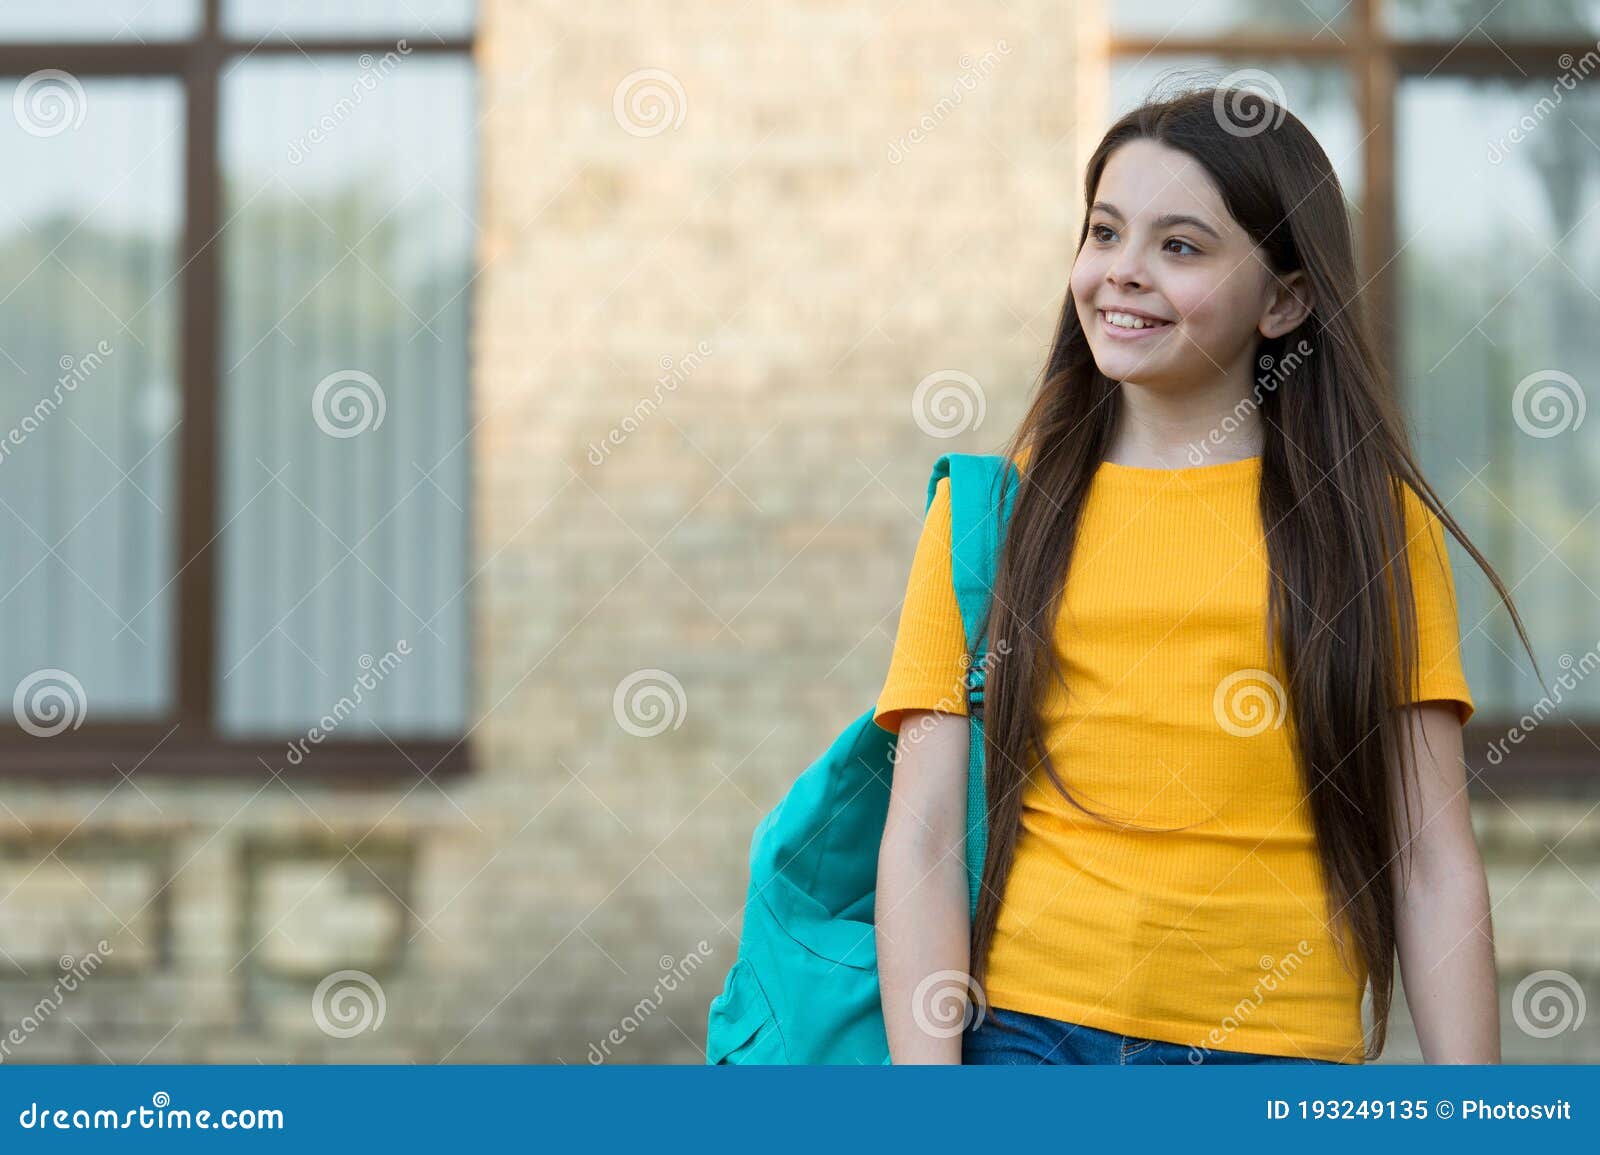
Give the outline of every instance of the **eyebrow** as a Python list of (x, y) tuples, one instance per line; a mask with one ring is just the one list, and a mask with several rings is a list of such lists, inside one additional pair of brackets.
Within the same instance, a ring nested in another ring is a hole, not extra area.
[[(1220, 233), (1205, 221), (1192, 215), (1169, 213), (1154, 219), (1153, 228), (1162, 229), (1180, 225), (1192, 226), (1210, 235), (1219, 241), (1223, 239)], [(1097, 201), (1091, 207), (1091, 212), (1099, 210), (1120, 220), (1125, 219), (1116, 207), (1107, 202)]]

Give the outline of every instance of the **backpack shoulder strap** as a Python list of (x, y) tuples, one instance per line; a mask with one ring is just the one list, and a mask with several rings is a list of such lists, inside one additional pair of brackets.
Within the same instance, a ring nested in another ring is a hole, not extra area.
[(988, 840), (988, 815), (983, 736), (982, 694), (987, 666), (987, 621), (996, 569), (997, 552), (1009, 519), (1018, 481), (1016, 466), (1001, 455), (945, 454), (936, 462), (927, 488), (930, 506), (940, 479), (949, 476), (952, 520), (951, 551), (952, 580), (962, 615), (968, 650), (967, 688), (970, 723), (966, 849), (970, 918), (975, 919)]
[(953, 584), (962, 615), (969, 655), (980, 658), (986, 650), (984, 637), (1000, 542), (1014, 500), (1018, 476), (1015, 465), (1001, 455), (943, 454), (935, 464), (928, 483), (927, 503), (931, 505), (940, 478), (949, 476), (952, 523), (951, 571)]

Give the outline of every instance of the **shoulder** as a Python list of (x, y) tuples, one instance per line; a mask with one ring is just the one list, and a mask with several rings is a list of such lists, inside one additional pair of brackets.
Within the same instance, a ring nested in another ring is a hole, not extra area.
[(1442, 519), (1426, 503), (1410, 483), (1401, 481), (1404, 550), (1413, 588), (1423, 601), (1454, 602), (1454, 583), (1448, 547), (1447, 532)]
[(953, 527), (953, 516), (950, 479), (946, 476), (938, 479), (933, 492), (927, 503), (920, 536), (922, 547), (919, 552), (922, 564), (927, 564), (926, 554), (947, 550)]
[(1408, 481), (1397, 479), (1402, 496), (1403, 512), (1409, 524), (1414, 528), (1427, 518), (1437, 518), (1427, 506), (1414, 486)]

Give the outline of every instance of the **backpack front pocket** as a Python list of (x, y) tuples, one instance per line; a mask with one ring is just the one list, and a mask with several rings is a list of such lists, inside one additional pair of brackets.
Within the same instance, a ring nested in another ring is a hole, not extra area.
[(748, 960), (738, 960), (730, 971), (723, 991), (711, 1003), (708, 1014), (707, 1064), (782, 1064), (788, 1061), (776, 1019), (754, 970)]

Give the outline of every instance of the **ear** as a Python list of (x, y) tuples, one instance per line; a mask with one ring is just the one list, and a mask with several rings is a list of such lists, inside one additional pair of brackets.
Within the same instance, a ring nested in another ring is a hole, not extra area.
[(1301, 269), (1282, 276), (1273, 275), (1268, 288), (1269, 293), (1267, 306), (1258, 324), (1258, 331), (1266, 338), (1276, 338), (1293, 331), (1309, 314), (1314, 303), (1312, 290), (1308, 279)]

